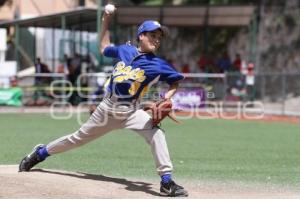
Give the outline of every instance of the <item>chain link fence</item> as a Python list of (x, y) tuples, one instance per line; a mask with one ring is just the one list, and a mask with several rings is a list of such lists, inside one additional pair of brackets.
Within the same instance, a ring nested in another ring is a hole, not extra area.
[[(224, 110), (235, 110), (238, 106), (242, 106), (247, 103), (247, 105), (255, 109), (257, 103), (262, 104), (265, 113), (271, 114), (290, 115), (300, 115), (300, 74), (292, 74), (282, 73), (284, 74), (273, 73), (254, 75), (245, 75), (238, 73), (213, 74), (195, 73), (185, 74), (185, 79), (180, 83), (180, 87), (177, 95), (174, 100), (179, 104), (179, 108), (189, 108), (192, 106), (197, 106), (201, 108), (209, 107), (213, 103), (221, 103)], [(44, 105), (50, 105), (57, 102), (68, 103), (74, 105), (96, 103), (102, 100), (104, 92), (103, 88), (110, 74), (106, 73), (86, 73), (78, 77), (76, 85), (72, 85), (64, 74), (54, 73), (49, 74), (39, 74), (23, 76), (18, 78), (18, 87), (22, 89), (23, 93), (22, 102), (24, 106), (28, 106), (35, 105), (39, 106)], [(161, 96), (167, 89), (169, 85), (160, 83), (151, 88), (148, 93), (144, 96), (143, 100), (155, 100)]]

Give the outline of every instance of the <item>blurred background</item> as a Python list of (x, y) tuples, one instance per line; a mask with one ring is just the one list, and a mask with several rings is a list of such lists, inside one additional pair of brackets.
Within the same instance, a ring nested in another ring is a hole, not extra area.
[[(179, 71), (185, 74), (186, 78), (181, 85), (181, 90), (174, 98), (177, 108), (188, 110), (196, 106), (199, 110), (211, 107), (213, 102), (229, 111), (235, 111), (239, 108), (251, 108), (254, 113), (257, 108), (262, 109), (256, 104), (263, 104), (264, 113), (274, 114), (300, 116), (300, 56), (300, 39), (299, 30), (300, 2), (296, 0), (182, 0), (116, 0), (112, 1), (80, 0), (0, 0), (0, 105), (8, 107), (15, 107), (50, 106), (54, 103), (69, 104), (76, 106), (83, 103), (88, 105), (99, 102), (103, 93), (103, 86), (112, 69), (115, 60), (109, 59), (100, 55), (98, 49), (98, 33), (100, 29), (101, 17), (104, 5), (108, 3), (114, 3), (118, 9), (111, 27), (111, 39), (114, 44), (129, 42), (135, 44), (137, 26), (144, 20), (151, 19), (159, 21), (170, 28), (170, 36), (164, 40), (159, 55), (167, 60)], [(165, 85), (160, 85), (151, 92), (163, 92)], [(148, 95), (144, 98), (153, 98), (153, 95)]]

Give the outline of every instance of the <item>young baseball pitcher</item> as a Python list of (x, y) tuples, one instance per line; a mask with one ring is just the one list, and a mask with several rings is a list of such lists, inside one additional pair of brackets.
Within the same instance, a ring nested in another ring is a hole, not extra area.
[(28, 171), (38, 163), (43, 161), (49, 156), (67, 151), (74, 148), (81, 146), (113, 130), (118, 129), (125, 128), (133, 130), (143, 137), (150, 146), (155, 161), (156, 169), (161, 178), (160, 196), (188, 196), (188, 192), (183, 187), (176, 184), (172, 179), (171, 175), (173, 167), (170, 158), (164, 133), (157, 125), (148, 113), (142, 109), (139, 102), (141, 97), (146, 93), (150, 86), (159, 81), (163, 81), (170, 85), (161, 103), (156, 103), (152, 105), (156, 113), (162, 103), (165, 107), (170, 108), (170, 99), (175, 93), (178, 86), (178, 82), (184, 78), (181, 74), (176, 71), (164, 60), (158, 57), (154, 54), (160, 46), (162, 38), (166, 36), (168, 29), (156, 21), (146, 20), (138, 27), (137, 33), (138, 47), (128, 44), (113, 46), (110, 43), (108, 27), (115, 9), (110, 6), (105, 11), (102, 20), (102, 26), (100, 35), (100, 49), (102, 54), (108, 57), (112, 57), (118, 60), (116, 64), (105, 89), (106, 93), (102, 101), (86, 123), (82, 125), (78, 131), (55, 140), (46, 145), (42, 144), (37, 145), (32, 152), (23, 158), (19, 166), (19, 172)]

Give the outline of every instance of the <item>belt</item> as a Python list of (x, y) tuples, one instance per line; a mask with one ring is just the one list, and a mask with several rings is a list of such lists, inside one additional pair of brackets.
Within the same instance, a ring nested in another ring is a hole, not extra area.
[(131, 112), (140, 108), (139, 103), (137, 103), (137, 100), (131, 101), (120, 101), (120, 98), (119, 98), (115, 96), (104, 95), (103, 101), (101, 101), (105, 104), (103, 107), (104, 109), (109, 110), (113, 112), (120, 112), (122, 113), (127, 112)]
[(137, 99), (127, 100), (125, 100), (129, 98), (125, 98), (119, 97), (113, 94), (109, 93), (105, 93), (104, 98), (109, 99), (109, 101), (114, 102), (112, 103), (127, 104), (135, 104), (139, 101)]

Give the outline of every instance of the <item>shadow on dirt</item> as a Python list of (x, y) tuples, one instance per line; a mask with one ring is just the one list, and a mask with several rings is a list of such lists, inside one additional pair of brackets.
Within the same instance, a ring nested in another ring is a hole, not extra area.
[(152, 186), (150, 186), (154, 184), (137, 181), (133, 181), (127, 180), (123, 178), (107, 177), (109, 176), (91, 174), (78, 172), (78, 174), (74, 173), (68, 173), (57, 171), (52, 171), (40, 169), (33, 169), (29, 172), (40, 172), (52, 174), (67, 176), (74, 177), (74, 178), (87, 179), (100, 181), (111, 182), (127, 186), (125, 188), (125, 189), (131, 191), (138, 191), (147, 193), (155, 196), (159, 196), (159, 193), (156, 192), (152, 190)]

